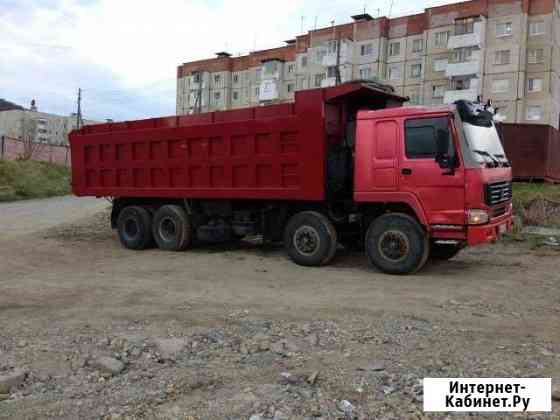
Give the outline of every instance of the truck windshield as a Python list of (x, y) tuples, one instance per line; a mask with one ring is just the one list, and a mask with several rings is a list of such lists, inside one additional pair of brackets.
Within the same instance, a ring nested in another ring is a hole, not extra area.
[(491, 166), (509, 166), (500, 138), (493, 119), (493, 113), (481, 104), (467, 101), (457, 101), (456, 106), (462, 121), (463, 131), (465, 135), (469, 148), (473, 153), (474, 157), (479, 163)]
[(476, 155), (477, 160), (482, 163), (490, 161), (501, 163), (506, 162), (505, 153), (503, 148), (496, 128), (493, 123), (490, 127), (479, 126), (465, 122), (463, 124), (464, 132), (471, 149)]

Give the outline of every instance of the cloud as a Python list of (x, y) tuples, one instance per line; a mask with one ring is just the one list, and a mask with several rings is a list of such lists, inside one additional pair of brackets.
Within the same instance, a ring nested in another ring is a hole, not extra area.
[[(392, 0), (281, 0), (167, 0), (156, 2), (150, 0), (0, 0), (0, 95), (25, 105), (34, 97), (45, 111), (67, 114), (75, 110), (76, 93), (79, 86), (84, 89), (84, 111), (89, 118), (131, 119), (173, 114), (175, 110), (176, 67), (183, 62), (210, 57), (217, 51), (227, 50), (235, 54), (282, 45), (282, 41), (300, 33), (304, 15), (304, 30), (311, 29), (316, 23), (320, 27), (328, 26), (333, 19), (338, 23), (347, 22), (350, 15), (361, 12), (365, 4), (373, 15), (377, 14), (373, 7), (380, 7), (382, 15), (388, 13)], [(426, 5), (425, 0), (414, 0), (404, 3), (394, 3), (392, 15), (422, 10)]]

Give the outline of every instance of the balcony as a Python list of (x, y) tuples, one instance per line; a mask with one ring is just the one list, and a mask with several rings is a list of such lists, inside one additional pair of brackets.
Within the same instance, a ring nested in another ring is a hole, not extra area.
[(467, 47), (471, 47), (475, 46), (482, 47), (484, 36), (484, 25), (480, 22), (475, 22), (474, 29), (472, 33), (468, 33), (457, 35), (453, 35), (449, 37), (448, 42), (448, 48), (453, 49)]
[(467, 89), (463, 90), (449, 90), (445, 92), (444, 97), (444, 103), (449, 104), (453, 103), (458, 100), (465, 100), (476, 101), (479, 94), (478, 89)]
[(446, 70), (446, 76), (449, 77), (461, 76), (472, 75), (480, 73), (481, 69), (481, 64), (480, 60), (473, 60), (465, 62), (457, 63), (448, 63)]
[(259, 94), (259, 101), (270, 101), (275, 100), (279, 98), (279, 83), (275, 80), (263, 80), (260, 85)]
[(324, 78), (321, 82), (321, 86), (322, 88), (334, 86), (336, 85), (336, 78), (334, 77), (326, 77), (328, 78)]

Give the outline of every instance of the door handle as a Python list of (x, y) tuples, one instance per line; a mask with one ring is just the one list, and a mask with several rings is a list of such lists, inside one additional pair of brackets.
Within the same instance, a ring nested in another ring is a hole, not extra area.
[(412, 169), (408, 168), (403, 168), (401, 171), (402, 174), (405, 175), (411, 175), (412, 173)]

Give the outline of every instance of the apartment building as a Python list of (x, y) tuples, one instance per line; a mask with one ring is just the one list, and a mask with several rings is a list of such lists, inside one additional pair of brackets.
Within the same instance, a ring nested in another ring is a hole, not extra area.
[(419, 14), (391, 19), (385, 17), (373, 18), (367, 14), (353, 16), (350, 23), (311, 31), (287, 41), (283, 47), (253, 52), (245, 56), (233, 57), (226, 52), (218, 53), (216, 58), (186, 63), (178, 67), (177, 83), (177, 114), (185, 114), (293, 101), (294, 91), (328, 86), (355, 79), (375, 79), (391, 84), (398, 93), (408, 97), (410, 104), (433, 105), (480, 97), (493, 100), (505, 122), (547, 124), (558, 128), (560, 107), (560, 0), (474, 0), (430, 8)]
[[(13, 109), (0, 111), (0, 136), (4, 135), (16, 139), (32, 138), (35, 142), (56, 145), (68, 145), (68, 135), (72, 130), (76, 128), (77, 122), (76, 115), (62, 116), (38, 111), (34, 101), (29, 109)], [(86, 125), (100, 123), (95, 121), (84, 120), (82, 124)]]

